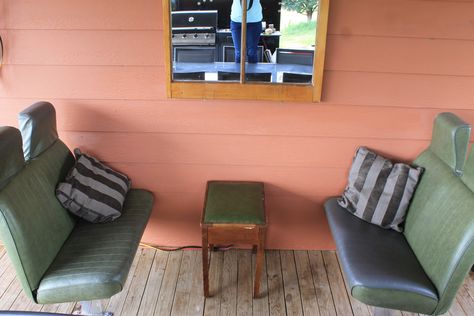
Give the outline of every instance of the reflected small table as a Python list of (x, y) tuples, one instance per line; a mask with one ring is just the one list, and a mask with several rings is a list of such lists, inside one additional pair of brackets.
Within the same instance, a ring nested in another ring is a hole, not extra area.
[(209, 297), (209, 268), (208, 247), (212, 249), (215, 244), (225, 244), (229, 243), (238, 244), (250, 244), (257, 247), (254, 292), (254, 297), (259, 297), (260, 282), (264, 256), (265, 239), (267, 224), (265, 211), (264, 190), (264, 184), (260, 182), (236, 181), (211, 181), (207, 182), (206, 197), (201, 222), (202, 234), (203, 284), (205, 297)]

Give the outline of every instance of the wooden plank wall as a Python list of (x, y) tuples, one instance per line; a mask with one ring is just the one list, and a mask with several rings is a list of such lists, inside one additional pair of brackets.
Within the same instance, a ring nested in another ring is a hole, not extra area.
[(5, 43), (5, 64), (0, 70), (0, 124), (16, 125), (16, 113), (36, 100), (49, 100), (57, 107), (60, 135), (70, 147), (79, 146), (130, 175), (136, 187), (143, 187), (155, 192), (156, 205), (144, 239), (149, 243), (173, 245), (200, 244), (199, 221), (206, 179), (261, 180), (267, 184), (267, 204), (270, 222), (268, 244), (269, 248), (315, 249), (332, 249), (333, 245), (323, 212), (322, 202), (329, 196), (339, 194), (343, 188), (354, 150), (360, 145), (366, 145), (390, 157), (410, 161), (429, 143), (432, 121), (436, 113), (450, 110), (474, 124), (474, 0), (331, 0), (323, 103), (317, 104), (166, 99), (162, 43), (161, 0), (90, 0), (74, 1), (52, 0), (0, 0), (0, 31)]

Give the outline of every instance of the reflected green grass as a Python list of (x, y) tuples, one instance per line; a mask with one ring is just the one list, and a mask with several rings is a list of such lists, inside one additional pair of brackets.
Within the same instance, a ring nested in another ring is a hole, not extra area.
[(315, 20), (310, 22), (300, 22), (292, 24), (289, 24), (286, 28), (282, 29), (281, 34), (280, 43), (280, 47), (289, 48), (307, 48), (313, 46), (315, 43), (316, 28), (316, 24)]

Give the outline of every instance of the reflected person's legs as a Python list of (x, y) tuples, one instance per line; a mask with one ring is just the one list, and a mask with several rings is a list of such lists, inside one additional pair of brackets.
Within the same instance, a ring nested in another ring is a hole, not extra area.
[(240, 63), (241, 55), (240, 56), (241, 32), (241, 23), (231, 21), (230, 27), (231, 29), (232, 37), (235, 49), (235, 61), (236, 63)]
[(262, 25), (261, 22), (254, 22), (252, 23), (247, 23), (247, 36), (246, 40), (248, 60), (249, 63), (257, 63), (258, 61), (258, 44), (259, 42), (262, 29)]

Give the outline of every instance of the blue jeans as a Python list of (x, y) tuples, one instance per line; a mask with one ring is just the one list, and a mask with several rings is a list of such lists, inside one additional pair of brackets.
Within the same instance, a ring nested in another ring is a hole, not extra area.
[[(247, 23), (246, 47), (247, 49), (247, 61), (250, 63), (258, 63), (258, 44), (262, 30), (262, 26), (261, 22), (253, 22), (251, 23)], [(235, 62), (240, 63), (241, 57), (240, 51), (241, 43), (241, 23), (231, 21), (230, 26), (234, 45), (235, 49)]]

